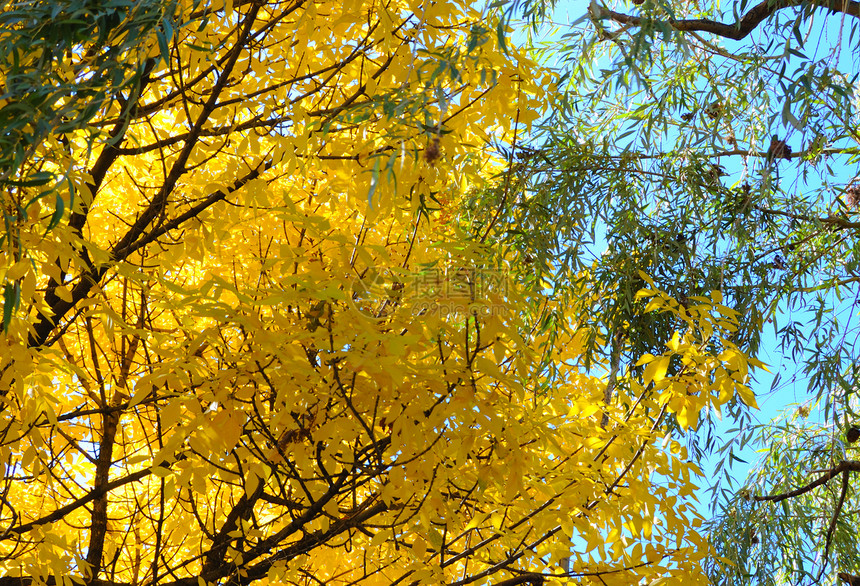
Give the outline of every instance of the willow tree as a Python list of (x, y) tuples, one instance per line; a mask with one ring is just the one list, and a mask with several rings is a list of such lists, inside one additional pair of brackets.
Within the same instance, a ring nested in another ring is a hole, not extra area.
[[(603, 336), (589, 350), (611, 363), (617, 375), (637, 374), (636, 353), (660, 346), (673, 323), (653, 314), (643, 314), (637, 296), (643, 270), (681, 302), (717, 288), (725, 294), (727, 304), (744, 315), (733, 342), (755, 355), (765, 334), (778, 340), (769, 355), (783, 362), (773, 379), (773, 389), (782, 392), (802, 380), (811, 403), (789, 411), (786, 418), (759, 429), (741, 402), (729, 407), (741, 430), (731, 438), (714, 438), (713, 427), (703, 427), (693, 447), (722, 449), (724, 471), (740, 446), (756, 440), (771, 455), (743, 487), (732, 486), (732, 473), (715, 485), (714, 543), (719, 550), (711, 568), (715, 583), (760, 584), (838, 582), (860, 573), (852, 523), (856, 462), (848, 432), (856, 420), (858, 258), (858, 195), (858, 30), (860, 6), (857, 2), (733, 2), (715, 7), (674, 0), (634, 0), (633, 4), (593, 1), (578, 21), (557, 27), (557, 38), (543, 47), (543, 55), (570, 79), (564, 102), (545, 129), (545, 141), (521, 150), (511, 170), (511, 193), (523, 194), (507, 215), (522, 228), (503, 235), (512, 247), (535, 259), (535, 278), (555, 282), (561, 296), (584, 286), (613, 292), (597, 303), (590, 315)], [(551, 3), (517, 2), (510, 13), (540, 23), (551, 10)], [(501, 200), (491, 191), (475, 208)], [(575, 288), (569, 287), (570, 275), (582, 275)], [(551, 219), (552, 233), (541, 229)]]

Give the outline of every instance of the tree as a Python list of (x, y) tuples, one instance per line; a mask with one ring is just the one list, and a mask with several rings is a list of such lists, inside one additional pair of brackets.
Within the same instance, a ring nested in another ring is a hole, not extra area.
[(839, 435), (832, 424), (810, 421), (807, 408), (788, 409), (779, 420), (755, 427), (755, 442), (767, 448), (766, 456), (752, 471), (738, 492), (738, 498), (731, 499), (720, 511), (713, 524), (713, 540), (721, 556), (737, 564), (737, 568), (726, 575), (726, 584), (756, 583), (764, 584), (821, 582), (823, 577), (833, 584), (843, 580), (842, 575), (856, 575), (857, 559), (853, 518), (858, 504), (853, 485), (860, 466), (855, 455), (854, 438)]
[[(0, 50), (3, 76), (0, 103), (0, 121), (3, 131), (0, 141), (0, 187), (9, 194), (5, 200), (3, 242), (13, 250), (17, 261), (28, 257), (27, 243), (18, 230), (29, 214), (52, 213), (45, 230), (50, 230), (58, 224), (68, 206), (74, 203), (75, 189), (65, 184), (71, 171), (69, 155), (54, 156), (70, 149), (66, 136), (76, 131), (87, 153), (92, 149), (97, 134), (89, 125), (93, 117), (113, 99), (125, 99), (122, 91), (134, 95), (153, 62), (141, 58), (140, 51), (148, 51), (154, 34), (164, 49), (174, 25), (172, 13), (162, 1), (143, 1), (132, 6), (128, 3), (20, 2), (5, 7), (0, 15)], [(8, 327), (12, 312), (20, 301), (20, 288), (13, 278), (4, 287), (3, 330)], [(71, 51), (80, 53), (74, 59)], [(112, 135), (120, 136), (116, 128)]]
[[(609, 343), (628, 352), (627, 341), (610, 341), (584, 318), (599, 292), (583, 289), (578, 298), (549, 297), (518, 250), (498, 243), (470, 212), (476, 194), (510, 189), (508, 178), (495, 178), (544, 107), (554, 76), (503, 42), (505, 29), (470, 3), (321, 3), (292, 1), (53, 3), (51, 10), (34, 0), (7, 5), (0, 37), (13, 48), (1, 65), (6, 89), (20, 87), (25, 75), (39, 92), (4, 92), (4, 112), (21, 112), (36, 95), (50, 95), (33, 126), (4, 133), (17, 153), (5, 163), (4, 324), (0, 353), (2, 487), (0, 494), (0, 584), (185, 585), (208, 584), (535, 584), (571, 578), (609, 585), (662, 577), (686, 584), (702, 581), (701, 517), (687, 501), (697, 469), (675, 434), (696, 425), (699, 413), (741, 397), (750, 402), (747, 358), (730, 339), (738, 319), (715, 292), (679, 304), (641, 273), (643, 311), (664, 316), (665, 346), (637, 357), (641, 370), (617, 386), (610, 363), (581, 349)], [(29, 46), (20, 40), (35, 22), (46, 40)], [(16, 129), (11, 114), (0, 121)]]
[[(542, 50), (570, 81), (553, 119), (544, 128), (544, 142), (530, 146), (511, 169), (512, 199), (525, 204), (507, 207), (503, 215), (524, 228), (503, 236), (510, 246), (537, 259), (534, 278), (551, 281), (560, 293), (575, 296), (582, 288), (612, 291), (589, 314), (606, 345), (598, 335), (588, 352), (610, 362), (622, 387), (626, 376), (639, 374), (638, 354), (660, 345), (674, 325), (659, 314), (641, 313), (641, 270), (653, 276), (658, 287), (682, 302), (716, 288), (744, 318), (732, 340), (745, 354), (756, 355), (771, 323), (782, 354), (800, 367), (775, 373), (774, 391), (808, 376), (811, 402), (790, 410), (785, 418), (759, 427), (741, 401), (724, 410), (736, 419), (736, 434), (722, 442), (707, 425), (693, 438), (692, 451), (718, 449), (724, 459), (717, 472), (727, 470), (739, 447), (758, 441), (770, 456), (737, 491), (728, 475), (713, 486), (715, 517), (709, 527), (718, 555), (708, 563), (712, 581), (722, 584), (836, 583), (860, 572), (852, 527), (855, 457), (845, 435), (856, 422), (857, 331), (853, 315), (858, 295), (856, 270), (858, 245), (857, 29), (860, 4), (853, 2), (737, 2), (728, 6), (700, 8), (690, 3), (645, 0), (634, 4), (591, 2), (587, 14)], [(519, 2), (510, 13), (538, 22), (550, 12), (551, 2)], [(474, 205), (477, 210), (505, 199), (490, 191)], [(540, 230), (551, 218), (552, 234)], [(571, 287), (570, 275), (582, 276)]]

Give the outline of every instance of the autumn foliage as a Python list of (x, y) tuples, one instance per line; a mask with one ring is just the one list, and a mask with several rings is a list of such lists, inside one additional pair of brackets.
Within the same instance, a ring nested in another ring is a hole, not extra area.
[[(643, 311), (666, 311), (677, 320), (677, 332), (660, 356), (647, 356), (609, 382), (607, 365), (582, 366), (580, 314), (598, 292), (582, 291), (582, 306), (557, 308), (543, 291), (517, 284), (523, 266), (512, 252), (473, 233), (459, 210), (464, 195), (504, 181), (507, 146), (523, 140), (546, 106), (554, 79), (504, 40), (493, 13), (457, 1), (148, 2), (160, 19), (130, 43), (129, 29), (144, 3), (97, 3), (80, 9), (81, 20), (94, 15), (94, 34), (63, 47), (46, 62), (39, 46), (0, 64), (0, 82), (13, 88), (15, 68), (41, 68), (72, 86), (93, 82), (106, 54), (125, 67), (115, 84), (86, 95), (69, 90), (55, 106), (90, 100), (96, 106), (73, 125), (54, 126), (8, 167), (2, 195), (6, 224), (2, 255), (6, 316), (0, 344), (0, 462), (0, 584), (505, 584), (585, 582), (633, 584), (662, 577), (687, 585), (702, 579), (698, 562), (708, 548), (696, 531), (700, 519), (689, 500), (697, 469), (672, 431), (695, 426), (701, 409), (718, 407), (739, 392), (749, 402), (746, 358), (729, 341), (736, 318), (717, 295), (691, 299), (685, 308), (650, 285), (642, 294)], [(548, 309), (565, 311), (568, 319), (550, 335), (540, 319)], [(0, 108), (20, 108), (26, 94), (4, 93)], [(7, 18), (5, 35), (32, 25)]]

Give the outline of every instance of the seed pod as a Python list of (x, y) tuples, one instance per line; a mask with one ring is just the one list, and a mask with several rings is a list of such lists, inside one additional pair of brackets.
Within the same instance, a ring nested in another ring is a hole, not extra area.
[(718, 101), (714, 101), (708, 106), (704, 110), (706, 114), (709, 118), (714, 119), (718, 118), (722, 112), (722, 104)]
[(788, 146), (784, 140), (780, 140), (775, 134), (771, 140), (767, 153), (768, 158), (772, 161), (779, 158), (790, 159), (792, 154), (792, 149)]
[(784, 260), (781, 255), (777, 254), (774, 258), (771, 264), (772, 267), (779, 270), (783, 270), (786, 268), (786, 264)]
[(852, 184), (846, 188), (845, 193), (845, 203), (847, 207), (852, 209), (857, 208), (860, 203), (860, 185)]
[(427, 163), (433, 165), (441, 156), (440, 142), (438, 137), (434, 137), (427, 146), (424, 152), (424, 158)]

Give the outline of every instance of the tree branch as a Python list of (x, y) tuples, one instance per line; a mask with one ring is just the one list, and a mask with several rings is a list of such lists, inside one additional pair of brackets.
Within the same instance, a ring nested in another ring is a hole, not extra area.
[(839, 498), (831, 519), (826, 536), (825, 547), (823, 557), (823, 561), (820, 572), (817, 577), (817, 581), (820, 581), (827, 566), (828, 559), (833, 537), (834, 531), (846, 497), (849, 486), (849, 471), (842, 472), (842, 485)]
[(529, 573), (504, 580), (495, 584), (494, 586), (515, 586), (523, 584), (527, 584), (536, 586), (543, 585), (547, 577), (541, 574)]
[[(109, 492), (123, 485), (138, 481), (147, 476), (152, 475), (152, 469), (144, 469), (110, 482), (103, 487), (97, 487), (92, 490), (82, 497), (68, 504), (41, 518), (16, 527), (11, 527), (7, 532), (11, 534), (19, 534), (27, 532), (37, 526), (58, 521), (65, 517), (74, 510), (79, 508)], [(161, 467), (168, 467), (170, 463), (162, 462)], [(5, 583), (0, 579), (0, 586)], [(98, 580), (91, 583), (98, 584)]]
[(93, 503), (91, 518), (90, 536), (86, 560), (89, 566), (90, 573), (87, 579), (87, 584), (92, 585), (102, 568), (103, 553), (107, 531), (108, 513), (108, 490), (110, 469), (113, 463), (113, 452), (120, 415), (119, 411), (102, 414), (102, 436), (99, 446), (98, 458), (95, 469), (95, 476), (92, 493), (98, 494)]
[[(59, 586), (67, 584), (62, 578), (58, 579), (54, 576), (50, 576), (37, 579), (29, 576), (15, 577), (5, 576), (7, 577), (0, 577), (0, 586), (36, 586), (44, 584), (48, 586)], [(130, 583), (98, 579), (90, 582), (91, 586), (135, 586)]]
[(764, 496), (756, 495), (751, 498), (758, 502), (766, 501), (773, 502), (778, 502), (804, 494), (826, 483), (839, 474), (846, 471), (860, 471), (860, 461), (844, 461), (839, 464), (828, 471), (817, 479), (806, 485), (792, 491), (775, 495), (766, 495)]
[[(747, 36), (766, 19), (779, 10), (799, 5), (795, 0), (765, 0), (753, 8), (737, 21), (732, 23), (723, 23), (708, 19), (675, 19), (659, 20), (619, 13), (592, 2), (589, 10), (593, 18), (600, 19), (608, 19), (622, 24), (640, 27), (644, 24), (655, 23), (661, 23), (681, 32), (704, 32), (731, 39), (740, 40)], [(860, 2), (852, 0), (832, 0), (830, 1), (813, 1), (809, 3), (814, 6), (828, 9), (834, 13), (842, 13), (860, 19)]]
[(860, 222), (852, 222), (844, 218), (832, 214), (826, 217), (818, 217), (795, 213), (759, 206), (754, 206), (755, 209), (767, 214), (776, 215), (802, 221), (819, 223), (837, 229), (847, 229), (856, 230), (860, 229)]

